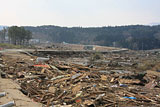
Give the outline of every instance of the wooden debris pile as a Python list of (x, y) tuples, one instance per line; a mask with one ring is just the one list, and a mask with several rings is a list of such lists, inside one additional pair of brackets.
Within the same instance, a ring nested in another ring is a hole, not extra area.
[(107, 71), (109, 72), (101, 72), (97, 69), (85, 66), (74, 64), (67, 64), (54, 62), (45, 64), (33, 64), (25, 62), (19, 61), (13, 61), (11, 66), (5, 65), (2, 69), (6, 74), (5, 78), (11, 78), (18, 82), (21, 87), (20, 91), (24, 94), (32, 99), (37, 102), (43, 103), (46, 107), (52, 106), (56, 106), (63, 107), (61, 106), (76, 107), (107, 107), (118, 106), (122, 107), (127, 106), (141, 106), (139, 105), (148, 106), (160, 106), (160, 81), (159, 76), (160, 72), (156, 72), (157, 75), (150, 73), (146, 72), (134, 73), (129, 72), (121, 73), (116, 73), (117, 71), (113, 72)]

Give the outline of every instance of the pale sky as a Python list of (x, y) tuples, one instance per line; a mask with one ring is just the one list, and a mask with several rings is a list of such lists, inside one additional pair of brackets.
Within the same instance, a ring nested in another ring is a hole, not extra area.
[(30, 26), (51, 25), (64, 26), (68, 26), (72, 27), (74, 26), (78, 27), (80, 26), (84, 27), (105, 26), (126, 25), (137, 24), (142, 24), (146, 25), (151, 23), (156, 22), (160, 23), (160, 0), (0, 0), (0, 25), (7, 25)]

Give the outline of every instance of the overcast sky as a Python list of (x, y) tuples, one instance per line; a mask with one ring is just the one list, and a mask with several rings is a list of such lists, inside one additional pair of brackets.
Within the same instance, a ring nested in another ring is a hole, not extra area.
[(69, 26), (82, 26), (86, 27), (93, 26), (105, 26), (112, 25), (110, 26), (119, 25), (144, 24), (149, 24), (155, 22), (160, 22), (160, 0), (0, 0), (0, 25), (10, 25), (8, 26), (14, 25), (27, 26), (31, 25), (35, 26), (44, 25), (48, 25)]

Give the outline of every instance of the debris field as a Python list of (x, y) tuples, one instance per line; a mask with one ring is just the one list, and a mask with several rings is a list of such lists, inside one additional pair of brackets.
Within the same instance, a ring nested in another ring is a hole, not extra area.
[[(135, 51), (126, 51), (128, 52), (114, 53), (109, 53), (103, 54), (97, 53), (90, 55), (87, 57), (76, 57), (62, 58), (58, 56), (54, 56), (46, 57), (46, 54), (39, 56), (33, 55), (26, 59), (22, 57), (13, 57), (2, 54), (0, 62), (1, 74), (1, 78), (9, 78), (19, 84), (21, 88), (19, 90), (24, 94), (34, 101), (41, 103), (46, 107), (110, 107), (134, 107), (138, 106), (151, 107), (160, 107), (160, 53), (155, 51), (145, 51), (141, 52)], [(86, 64), (78, 64), (78, 61), (86, 61)]]

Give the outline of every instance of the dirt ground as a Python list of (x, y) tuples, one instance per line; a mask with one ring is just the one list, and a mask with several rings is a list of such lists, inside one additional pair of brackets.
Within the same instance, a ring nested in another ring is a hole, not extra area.
[[(0, 78), (0, 92), (6, 92), (6, 96), (5, 97), (1, 97), (0, 100), (0, 105), (5, 104), (11, 101), (15, 101), (15, 105), (16, 103), (15, 107), (41, 107), (43, 106), (39, 103), (33, 101), (29, 98), (23, 94), (22, 93), (22, 92), (18, 90), (20, 89), (19, 85), (16, 83), (17, 82), (10, 79), (4, 79)], [(18, 59), (28, 60), (31, 59), (29, 56), (22, 54), (21, 54), (17, 52), (6, 52), (2, 54), (5, 56), (6, 56), (12, 60), (5, 60), (4, 58), (5, 62), (10, 61), (10, 62), (15, 60)]]

